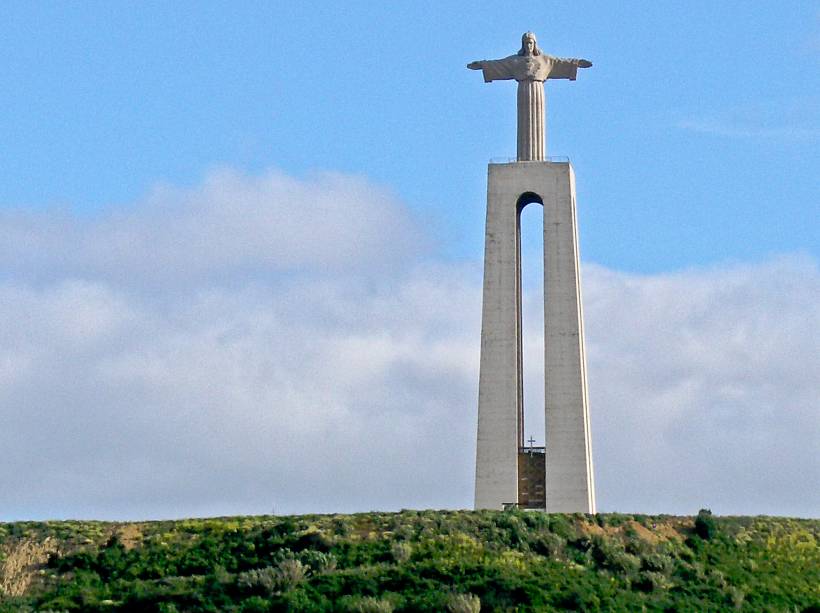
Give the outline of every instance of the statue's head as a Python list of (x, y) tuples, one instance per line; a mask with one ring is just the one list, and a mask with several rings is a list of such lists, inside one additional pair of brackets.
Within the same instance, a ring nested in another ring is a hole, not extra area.
[(535, 34), (531, 32), (527, 32), (522, 35), (522, 46), (517, 55), (528, 56), (536, 56), (541, 54), (541, 52), (537, 45)]

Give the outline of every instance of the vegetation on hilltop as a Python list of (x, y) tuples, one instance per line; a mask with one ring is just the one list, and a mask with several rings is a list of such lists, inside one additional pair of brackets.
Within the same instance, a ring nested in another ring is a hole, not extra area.
[(281, 517), (245, 517), (122, 524), (101, 522), (24, 522), (0, 525), (0, 613), (37, 611), (138, 612), (196, 612), (351, 611), (355, 612), (434, 611), (469, 612), (480, 611), (777, 611), (820, 612), (820, 521), (762, 517), (713, 517), (705, 510), (696, 518), (610, 514), (590, 516), (525, 512), (405, 511), (398, 513)]

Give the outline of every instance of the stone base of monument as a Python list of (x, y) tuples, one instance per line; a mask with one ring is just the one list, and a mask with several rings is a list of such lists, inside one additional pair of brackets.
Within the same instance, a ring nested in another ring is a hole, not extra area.
[[(484, 272), (475, 501), (476, 509), (501, 509), (507, 504), (521, 502), (520, 450), (524, 447), (523, 435), (521, 301), (520, 213), (526, 205), (543, 205), (544, 221), (545, 328), (545, 430), (544, 509), (549, 512), (595, 512), (595, 507), (584, 347), (576, 214), (574, 173), (569, 163), (531, 161), (489, 165)], [(538, 485), (530, 474), (527, 478), (527, 500), (534, 496)]]
[(546, 506), (545, 477), (545, 447), (527, 447), (519, 449), (518, 458), (518, 495), (517, 508), (531, 510), (545, 510)]

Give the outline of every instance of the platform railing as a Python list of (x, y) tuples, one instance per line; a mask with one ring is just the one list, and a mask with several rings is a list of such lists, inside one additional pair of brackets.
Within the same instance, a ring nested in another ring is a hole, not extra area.
[(516, 158), (504, 157), (496, 157), (490, 158), (489, 163), (494, 164), (521, 163), (537, 163), (541, 162), (564, 163), (569, 163), (570, 161), (569, 156), (549, 156), (542, 160), (528, 160), (520, 161)]

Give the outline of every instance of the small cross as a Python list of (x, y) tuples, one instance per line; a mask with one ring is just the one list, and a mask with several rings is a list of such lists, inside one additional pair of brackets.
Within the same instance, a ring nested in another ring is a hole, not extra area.
[(529, 444), (530, 442), (530, 447), (532, 448), (535, 441), (535, 439), (531, 436), (527, 441)]

